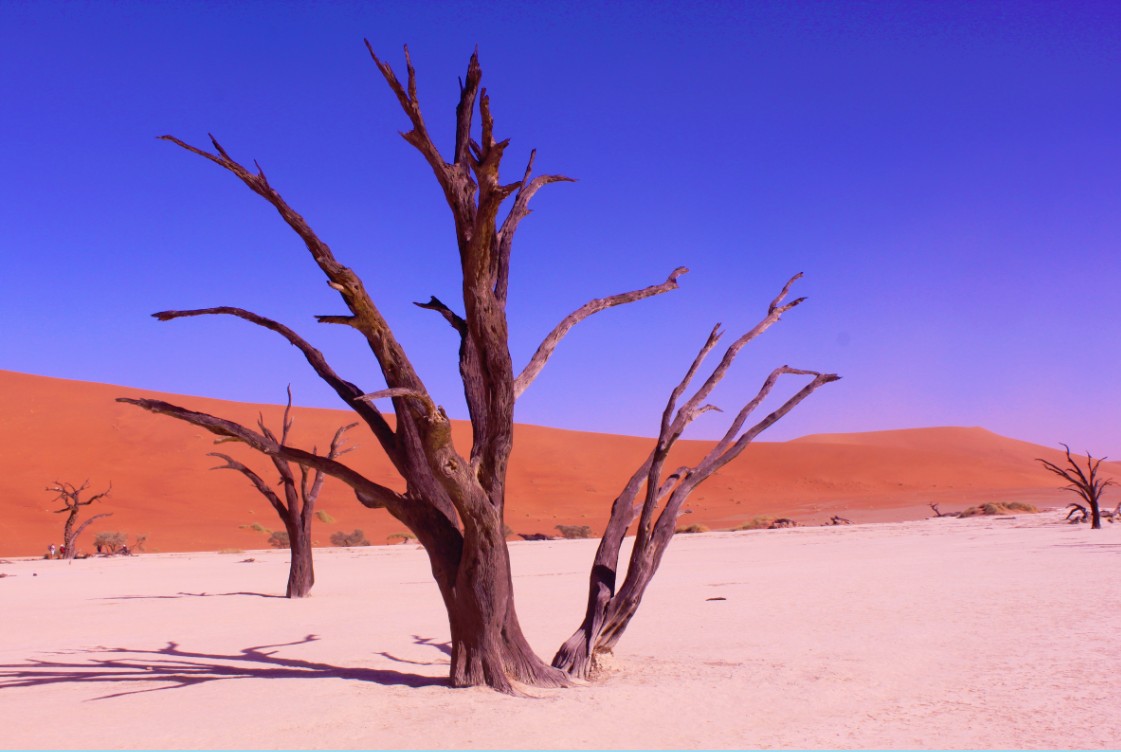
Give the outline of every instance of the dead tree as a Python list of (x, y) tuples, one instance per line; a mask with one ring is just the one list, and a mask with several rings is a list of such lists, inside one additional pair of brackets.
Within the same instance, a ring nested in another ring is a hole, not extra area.
[[(284, 524), (286, 536), (270, 539), (270, 544), (290, 549), (290, 568), (286, 591), (287, 598), (302, 598), (308, 596), (314, 584), (313, 550), (311, 532), (316, 503), (327, 475), (321, 467), (309, 472), (309, 465), (279, 453), (279, 448), (286, 445), (293, 422), (291, 415), (292, 395), (290, 386), (281, 424), (281, 434), (278, 438), (265, 424), (263, 416), (258, 417), (257, 432), (231, 421), (156, 400), (118, 399), (199, 426), (223, 437), (217, 443), (228, 441), (244, 442), (268, 457), (279, 476), (278, 484), (283, 490), (283, 498), (256, 472), (242, 462), (224, 453), (214, 452), (207, 454), (225, 462), (211, 469), (230, 469), (241, 473), (266, 499)], [(351, 449), (341, 447), (344, 433), (358, 424), (352, 423), (338, 428), (331, 441), (325, 460), (331, 463)], [(310, 453), (300, 452), (302, 456), (319, 457), (314, 446)], [(298, 470), (293, 470), (292, 463), (297, 464)]]
[[(193, 422), (219, 435), (245, 442), (260, 452), (326, 472), (351, 486), (363, 506), (385, 509), (413, 533), (426, 551), (449, 618), (451, 641), (450, 681), (453, 686), (485, 685), (512, 694), (519, 684), (549, 688), (570, 684), (569, 671), (552, 666), (534, 654), (522, 632), (514, 604), (504, 521), (507, 470), (512, 446), (515, 401), (535, 380), (567, 331), (594, 313), (675, 290), (684, 268), (675, 269), (663, 283), (593, 300), (568, 315), (545, 337), (526, 365), (516, 371), (508, 344), (507, 295), (515, 234), (540, 188), (570, 179), (558, 174), (533, 175), (533, 150), (519, 179), (504, 184), (498, 173), (509, 140), (496, 140), (489, 96), (480, 86), (482, 73), (475, 53), (460, 86), (452, 151), (446, 156), (437, 149), (420, 110), (415, 71), (405, 48), (407, 79), (402, 83), (388, 64), (380, 60), (367, 42), (370, 55), (410, 123), (402, 137), (421, 154), (436, 178), (453, 217), (462, 279), (462, 308), (458, 311), (434, 297), (419, 306), (437, 313), (449, 324), (458, 344), (459, 368), (472, 430), (470, 452), (462, 455), (452, 443), (450, 419), (433, 398), (360, 278), (338, 260), (331, 249), (273, 187), (258, 163), (252, 170), (236, 160), (211, 136), (212, 152), (170, 136), (162, 137), (226, 170), (269, 203), (300, 238), (331, 287), (338, 292), (347, 314), (317, 316), (319, 322), (351, 327), (366, 341), (386, 386), (369, 393), (337, 374), (320, 352), (287, 326), (239, 308), (221, 307), (154, 314), (162, 321), (200, 315), (230, 315), (273, 331), (298, 348), (313, 369), (368, 426), (405, 483), (401, 492), (369, 479), (334, 458), (316, 456), (246, 428), (197, 413)], [(674, 511), (660, 515), (657, 526), (644, 517), (640, 534), (656, 543), (637, 548), (659, 558), (685, 495), (710, 471), (701, 466), (664, 489), (659, 475), (668, 450), (667, 439), (705, 409), (700, 399), (668, 424), (656, 448), (621, 499), (634, 498), (643, 481), (651, 477), (656, 500), (668, 499)], [(786, 369), (782, 373), (813, 375), (796, 402), (833, 377)], [(742, 439), (723, 442), (709, 464), (722, 464)], [(169, 413), (178, 408), (151, 400), (126, 400), (152, 411)], [(391, 426), (377, 404), (390, 400), (396, 421)], [(626, 526), (617, 522), (607, 536), (622, 536)], [(642, 593), (632, 591), (631, 613)], [(684, 382), (671, 399), (671, 409), (684, 387)]]
[[(1088, 451), (1086, 455), (1086, 469), (1081, 468), (1072, 456), (1068, 445), (1061, 444), (1065, 449), (1068, 467), (1065, 468), (1043, 459), (1036, 458), (1047, 470), (1059, 476), (1069, 483), (1062, 488), (1078, 494), (1090, 508), (1092, 529), (1101, 529), (1101, 519), (1100, 500), (1105, 487), (1115, 485), (1115, 481), (1099, 478), (1100, 463), (1107, 458), (1094, 459)], [(1083, 520), (1086, 513), (1083, 509)]]
[(112, 488), (111, 484), (105, 491), (94, 495), (83, 501), (80, 496), (90, 487), (87, 479), (80, 487), (67, 482), (56, 482), (45, 490), (58, 494), (53, 501), (61, 501), (64, 506), (54, 512), (68, 515), (64, 527), (63, 544), (65, 548), (65, 559), (73, 559), (76, 554), (76, 540), (89, 524), (98, 519), (110, 516), (113, 513), (102, 513), (89, 518), (76, 528), (75, 526), (81, 507), (88, 506), (110, 494)]
[[(298, 464), (298, 481), (290, 461), (274, 453), (266, 453), (279, 475), (279, 484), (283, 489), (283, 499), (253, 470), (241, 462), (226, 454), (214, 452), (208, 454), (222, 460), (226, 463), (212, 469), (233, 469), (245, 476), (266, 499), (283, 522), (287, 535), (286, 545), (290, 550), (290, 568), (286, 591), (287, 598), (302, 598), (308, 595), (314, 583), (313, 551), (311, 533), (315, 507), (326, 476), (320, 468), (311, 473), (306, 465)], [(261, 439), (277, 446), (285, 445), (293, 422), (291, 417), (292, 395), (289, 386), (279, 439), (265, 424), (262, 416), (257, 420)], [(338, 429), (332, 438), (326, 458), (332, 461), (350, 449), (343, 449), (341, 443), (344, 433), (358, 424), (352, 423)], [(180, 409), (163, 413), (199, 425), (203, 425), (191, 417), (197, 414)], [(317, 452), (313, 446), (312, 455)]]
[[(727, 348), (720, 362), (700, 386), (678, 407), (707, 355), (715, 348), (721, 336), (720, 327), (715, 327), (680, 383), (671, 394), (663, 413), (659, 436), (654, 449), (616, 499), (590, 574), (588, 605), (583, 623), (554, 656), (553, 664), (574, 676), (586, 678), (594, 668), (597, 656), (612, 651), (634, 615), (672, 537), (684, 503), (695, 488), (736, 457), (765, 429), (772, 425), (823, 384), (838, 379), (836, 375), (805, 371), (783, 366), (772, 371), (754, 397), (737, 413), (724, 435), (697, 464), (665, 472), (671, 450), (687, 426), (701, 414), (716, 409), (706, 401), (732, 365), (742, 348), (779, 320), (782, 314), (801, 303), (804, 299), (783, 302), (797, 276), (791, 279), (770, 305), (766, 316)], [(748, 426), (748, 419), (772, 391), (779, 379), (786, 375), (813, 377), (804, 387), (759, 421)], [(624, 583), (615, 590), (622, 538), (637, 518), (638, 523)]]

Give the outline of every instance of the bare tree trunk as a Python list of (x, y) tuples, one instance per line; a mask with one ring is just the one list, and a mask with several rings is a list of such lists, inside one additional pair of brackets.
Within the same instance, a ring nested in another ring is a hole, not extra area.
[[(66, 558), (69, 560), (75, 559), (77, 552), (76, 541), (84, 530), (93, 522), (99, 519), (112, 516), (112, 513), (101, 513), (85, 519), (72, 533), (66, 533)], [(73, 517), (67, 522), (69, 527)]]
[(290, 568), (286, 591), (286, 598), (302, 598), (308, 596), (315, 582), (310, 528), (300, 524), (287, 524), (290, 546)]
[(514, 604), (510, 563), (505, 541), (488, 535), (475, 539), (488, 541), (484, 545), (472, 544), (465, 537), (457, 544), (438, 544), (441, 537), (434, 529), (419, 525), (413, 528), (429, 556), (433, 572), (448, 614), (451, 642), (450, 684), (456, 687), (487, 686), (507, 694), (520, 694), (516, 683), (538, 687), (560, 687), (569, 685), (567, 676), (538, 657), (524, 637)]

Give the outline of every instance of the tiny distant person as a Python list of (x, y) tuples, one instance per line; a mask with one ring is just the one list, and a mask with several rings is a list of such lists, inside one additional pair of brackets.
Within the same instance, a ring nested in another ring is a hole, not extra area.
[(130, 554), (127, 544), (126, 545), (122, 545), (120, 550), (120, 554), (124, 556), (129, 556)]
[(56, 547), (53, 543), (48, 546), (49, 559), (56, 559)]

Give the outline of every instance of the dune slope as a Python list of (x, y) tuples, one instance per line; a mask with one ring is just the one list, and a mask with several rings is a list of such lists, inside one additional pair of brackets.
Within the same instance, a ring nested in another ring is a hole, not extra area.
[[(56, 481), (89, 482), (93, 492), (112, 484), (112, 494), (88, 513), (109, 512), (114, 516), (94, 523), (83, 537), (87, 550), (97, 530), (114, 530), (147, 537), (147, 551), (182, 551), (264, 547), (267, 535), (254, 527), (281, 527), (263, 499), (237, 473), (213, 471), (214, 436), (192, 426), (115, 402), (115, 397), (155, 397), (253, 425), (260, 414), (271, 427), (279, 426), (281, 406), (244, 404), (0, 371), (0, 514), (0, 556), (36, 555), (60, 540), (63, 519), (45, 486)], [(697, 492), (682, 523), (729, 530), (759, 515), (792, 517), (803, 523), (820, 524), (836, 513), (857, 521), (914, 519), (929, 516), (928, 502), (940, 503), (943, 512), (990, 500), (1025, 500), (1040, 504), (1065, 503), (1065, 496), (1034, 457), (1059, 458), (1057, 451), (993, 434), (981, 428), (928, 428), (899, 431), (811, 436), (784, 443), (758, 442)], [(615, 494), (652, 445), (650, 439), (569, 431), (518, 425), (510, 477), (507, 522), (516, 533), (555, 533), (556, 524), (581, 524), (600, 532)], [(362, 509), (346, 488), (330, 480), (318, 505), (335, 521), (318, 523), (316, 539), (325, 545), (334, 531), (361, 528), (373, 544), (405, 529), (383, 511)], [(292, 440), (301, 447), (324, 446), (337, 427), (353, 419), (343, 410), (296, 408)], [(389, 486), (402, 486), (371, 437), (359, 427), (350, 436), (357, 449), (345, 460)], [(677, 460), (687, 461), (704, 453), (707, 442), (685, 441)], [(261, 468), (260, 460), (244, 448), (225, 443), (221, 448)], [(471, 436), (467, 424), (456, 423), (456, 441), (465, 449)]]

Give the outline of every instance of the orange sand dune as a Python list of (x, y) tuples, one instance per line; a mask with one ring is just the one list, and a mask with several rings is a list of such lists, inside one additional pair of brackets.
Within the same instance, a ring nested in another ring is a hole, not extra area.
[[(282, 527), (264, 500), (237, 473), (210, 471), (219, 461), (205, 455), (217, 449), (235, 454), (267, 473), (251, 451), (230, 443), (215, 448), (212, 435), (195, 427), (113, 401), (117, 396), (155, 397), (252, 425), (262, 413), (269, 426), (278, 427), (282, 408), (162, 394), (129, 388), (0, 371), (0, 454), (4, 459), (0, 482), (0, 556), (37, 555), (61, 538), (63, 515), (51, 513), (60, 506), (44, 488), (53, 481), (89, 482), (93, 492), (112, 484), (112, 494), (86, 513), (111, 512), (113, 517), (94, 522), (82, 538), (88, 550), (95, 531), (112, 530), (147, 535), (147, 551), (174, 551), (264, 547), (266, 535), (250, 526)], [(700, 489), (689, 503), (683, 524), (699, 523), (713, 529), (731, 529), (759, 515), (787, 516), (808, 524), (825, 522), (834, 513), (859, 521), (916, 519), (929, 516), (928, 502), (940, 503), (943, 512), (990, 500), (1027, 500), (1042, 506), (1066, 503), (1065, 495), (1033, 458), (1059, 459), (1057, 451), (993, 434), (981, 428), (930, 428), (897, 431), (810, 436), (784, 443), (759, 442)], [(507, 521), (516, 533), (555, 533), (556, 524), (585, 524), (600, 532), (615, 494), (652, 445), (648, 439), (518, 425), (510, 476)], [(329, 480), (318, 505), (336, 521), (317, 524), (316, 541), (326, 545), (333, 531), (361, 528), (374, 544), (405, 528), (383, 511), (362, 508), (344, 486)], [(324, 446), (338, 426), (352, 421), (351, 414), (340, 410), (296, 408), (292, 442), (302, 447)], [(402, 487), (370, 435), (359, 427), (350, 434), (357, 449), (343, 459), (386, 485)], [(699, 457), (708, 443), (683, 442), (678, 461)], [(455, 435), (461, 449), (469, 445), (469, 426), (457, 422)], [(1109, 463), (1113, 475), (1121, 475), (1119, 463)]]

